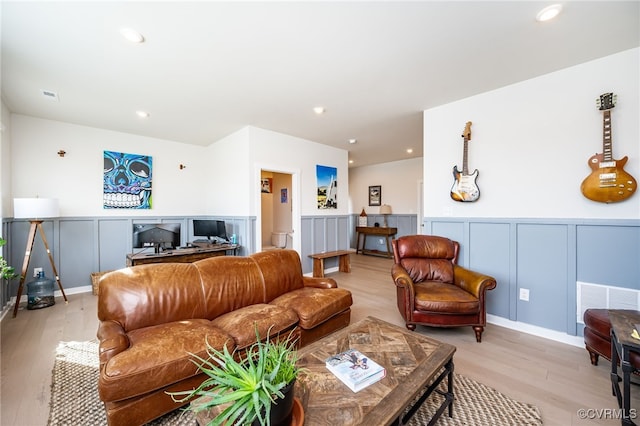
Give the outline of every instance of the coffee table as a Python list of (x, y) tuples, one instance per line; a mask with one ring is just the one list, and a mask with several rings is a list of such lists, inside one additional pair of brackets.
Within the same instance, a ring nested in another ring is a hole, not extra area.
[[(640, 324), (640, 316), (636, 311), (630, 310), (609, 310), (609, 317), (611, 324), (611, 374), (612, 390), (617, 399), (619, 407), (622, 409), (623, 418), (621, 420), (621, 425), (635, 425), (632, 419), (636, 414), (630, 410), (630, 376), (635, 370), (630, 361), (630, 351), (640, 352), (640, 341), (633, 337), (632, 334), (637, 324)], [(622, 377), (618, 373), (618, 360), (620, 364), (622, 372)], [(622, 378), (623, 384), (622, 391), (619, 383)]]
[[(453, 416), (453, 356), (456, 350), (455, 346), (437, 341), (373, 317), (367, 318), (331, 334), (299, 350), (299, 366), (306, 370), (299, 376), (296, 385), (296, 394), (302, 401), (306, 425), (374, 425), (405, 424), (434, 390), (444, 396), (444, 400), (429, 424), (433, 424), (448, 406), (449, 416)], [(350, 348), (356, 349), (386, 368), (387, 376), (355, 394), (325, 367), (325, 359)], [(446, 393), (436, 389), (444, 379), (448, 380)]]

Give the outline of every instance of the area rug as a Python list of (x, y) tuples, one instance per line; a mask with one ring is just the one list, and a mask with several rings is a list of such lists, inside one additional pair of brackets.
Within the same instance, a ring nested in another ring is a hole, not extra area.
[[(97, 390), (98, 372), (98, 344), (95, 340), (82, 342), (62, 342), (58, 345), (52, 376), (50, 413), (48, 422), (50, 426), (56, 425), (75, 426), (80, 424), (98, 426), (107, 425), (103, 404), (99, 399)], [(539, 410), (535, 406), (516, 401), (495, 390), (459, 374), (455, 374), (455, 397), (453, 418), (449, 418), (446, 410), (436, 425), (451, 426), (471, 426), (502, 425), (506, 426), (543, 425)], [(191, 413), (177, 410), (156, 420), (149, 424), (155, 426), (197, 426), (195, 418)], [(416, 413), (409, 424), (413, 426), (423, 426), (428, 424), (430, 418), (442, 401), (442, 397), (435, 392)]]

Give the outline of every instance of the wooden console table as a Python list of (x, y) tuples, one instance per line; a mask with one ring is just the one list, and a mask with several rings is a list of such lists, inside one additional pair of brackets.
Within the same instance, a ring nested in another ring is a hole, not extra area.
[(170, 250), (160, 253), (149, 253), (127, 254), (126, 259), (126, 266), (133, 266), (152, 263), (168, 263), (172, 262), (181, 263), (191, 263), (206, 258), (226, 255), (228, 251), (233, 251), (234, 256), (239, 245), (229, 244), (213, 244), (205, 247), (198, 247)]
[[(391, 248), (391, 240), (397, 233), (397, 228), (387, 227), (356, 227), (357, 236), (356, 247), (356, 253), (384, 256), (390, 258), (394, 256)], [(374, 250), (365, 250), (366, 244), (366, 237), (371, 235), (385, 238), (387, 251), (385, 252)], [(360, 243), (362, 239), (362, 244)]]

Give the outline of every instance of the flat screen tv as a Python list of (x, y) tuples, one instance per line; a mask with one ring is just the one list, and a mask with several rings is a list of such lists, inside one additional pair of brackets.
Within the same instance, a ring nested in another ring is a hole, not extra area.
[(155, 252), (157, 253), (165, 249), (172, 249), (180, 246), (181, 242), (181, 225), (178, 223), (141, 223), (133, 225), (133, 248), (142, 248), (153, 247)]
[(225, 221), (221, 220), (205, 220), (193, 219), (194, 235), (196, 237), (205, 237), (211, 242), (228, 242), (226, 231), (226, 225)]

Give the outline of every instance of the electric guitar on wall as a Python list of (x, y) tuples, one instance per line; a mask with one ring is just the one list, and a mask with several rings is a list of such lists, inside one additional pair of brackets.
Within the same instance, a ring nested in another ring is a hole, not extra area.
[(628, 159), (627, 155), (619, 160), (613, 159), (612, 146), (611, 111), (615, 107), (616, 96), (611, 93), (606, 93), (601, 95), (597, 102), (599, 110), (603, 111), (603, 152), (594, 155), (587, 161), (593, 172), (582, 181), (581, 190), (584, 196), (592, 201), (607, 203), (622, 201), (632, 196), (636, 190), (637, 186), (636, 180), (623, 169)]
[(477, 177), (479, 173), (477, 169), (470, 175), (468, 171), (468, 141), (471, 140), (471, 128), (472, 122), (467, 122), (462, 136), (464, 140), (463, 157), (463, 169), (461, 173), (458, 169), (456, 164), (453, 169), (454, 181), (450, 194), (451, 198), (456, 201), (463, 202), (474, 202), (479, 198), (480, 192), (476, 182)]

